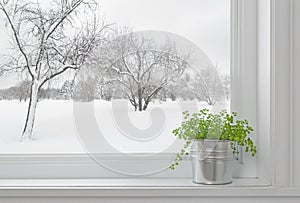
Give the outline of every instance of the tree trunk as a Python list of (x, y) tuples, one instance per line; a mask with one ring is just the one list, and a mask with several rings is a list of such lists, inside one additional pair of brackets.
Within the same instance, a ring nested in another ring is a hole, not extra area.
[(150, 101), (146, 100), (143, 108), (144, 111), (147, 109), (149, 102)]
[(143, 101), (142, 95), (142, 91), (140, 87), (138, 90), (138, 107), (139, 111), (143, 111), (143, 102), (142, 99)]
[(135, 111), (137, 111), (137, 104), (135, 100), (134, 96), (130, 97), (128, 95), (129, 100), (132, 105), (133, 107), (134, 105)]
[(22, 135), (20, 139), (20, 142), (28, 138), (31, 139), (32, 137), (34, 124), (36, 113), (36, 109), (38, 101), (38, 94), (39, 90), (38, 86), (38, 82), (34, 81), (31, 86), (31, 90), (30, 94), (28, 110), (24, 128)]
[(210, 105), (211, 106), (215, 104), (215, 103), (212, 98), (208, 97), (207, 96), (207, 101), (208, 105)]
[(176, 96), (172, 93), (170, 93), (171, 99), (172, 101), (176, 101)]

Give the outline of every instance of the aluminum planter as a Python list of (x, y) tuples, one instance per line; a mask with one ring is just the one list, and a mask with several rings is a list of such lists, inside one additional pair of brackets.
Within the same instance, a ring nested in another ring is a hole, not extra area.
[(210, 140), (195, 140), (191, 146), (191, 152), (190, 150), (191, 155), (193, 175), (193, 182), (203, 184), (228, 184), (232, 182), (232, 168), (233, 152), (230, 145), (230, 141)]

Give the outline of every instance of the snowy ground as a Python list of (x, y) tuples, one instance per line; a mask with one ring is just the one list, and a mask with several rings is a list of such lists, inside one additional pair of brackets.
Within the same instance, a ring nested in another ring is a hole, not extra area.
[[(158, 152), (165, 151), (170, 152), (179, 150), (177, 145), (180, 145), (172, 134), (172, 130), (180, 125), (181, 120), (181, 111), (187, 109), (195, 103), (186, 103), (168, 101), (163, 103), (157, 102), (150, 104), (146, 112), (134, 112), (133, 108), (129, 105), (121, 106), (128, 101), (121, 101), (113, 107), (111, 102), (101, 101), (95, 101), (94, 103), (84, 104), (82, 105), (92, 105), (94, 109), (95, 120), (97, 124), (96, 128), (101, 131), (103, 143), (98, 142), (99, 152), (112, 153), (118, 151), (126, 153)], [(19, 140), (23, 127), (26, 113), (27, 103), (16, 101), (0, 101), (0, 154), (25, 153), (81, 153), (85, 152), (82, 142), (89, 134), (80, 132), (79, 128), (89, 127), (85, 122), (85, 118), (81, 117), (77, 119), (81, 120), (79, 126), (75, 124), (74, 118), (73, 101), (57, 101), (45, 100), (38, 103), (37, 115), (36, 120), (33, 140), (20, 143)], [(163, 112), (156, 112), (153, 118), (153, 122), (157, 124), (153, 130), (153, 136), (146, 135), (152, 132), (150, 127), (152, 123), (150, 116), (151, 109), (154, 111), (159, 109)], [(212, 108), (216, 111), (229, 107), (229, 103), (220, 103)], [(196, 103), (199, 108), (211, 108), (202, 102)], [(141, 131), (141, 140), (137, 135)], [(126, 115), (128, 115), (128, 119), (126, 121)], [(130, 122), (133, 126), (128, 126)]]

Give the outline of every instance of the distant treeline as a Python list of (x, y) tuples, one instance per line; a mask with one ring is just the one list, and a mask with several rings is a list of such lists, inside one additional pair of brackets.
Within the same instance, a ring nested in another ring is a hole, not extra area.
[[(12, 100), (27, 101), (30, 97), (30, 92), (31, 82), (29, 81), (24, 81), (15, 86), (4, 89), (0, 89), (0, 100)], [(39, 94), (39, 98), (40, 100), (47, 99), (62, 100), (66, 100), (65, 95), (61, 88), (48, 88), (46, 89), (42, 88)]]
[[(40, 101), (45, 99), (58, 100), (69, 100), (73, 99), (77, 101), (87, 102), (100, 99), (110, 101), (113, 99), (128, 99), (128, 95), (123, 90), (121, 86), (117, 83), (112, 82), (104, 85), (96, 81), (92, 78), (88, 78), (76, 82), (68, 80), (67, 79), (61, 87), (50, 87), (41, 89), (38, 96)], [(204, 84), (202, 83), (196, 86), (189, 85), (191, 81), (189, 74), (185, 74), (175, 83), (171, 83), (162, 89), (155, 95), (154, 99), (161, 101), (165, 101), (168, 99), (174, 101), (178, 99), (189, 100), (195, 99), (199, 101), (206, 101), (209, 105), (213, 105), (217, 101), (226, 99), (230, 99), (230, 79), (227, 75), (222, 77), (219, 84), (211, 80), (211, 75), (204, 81), (208, 81)], [(0, 89), (0, 100), (12, 100), (27, 101), (30, 97), (31, 81), (25, 80), (12, 87), (4, 89)], [(203, 90), (202, 86), (210, 88)], [(191, 83), (195, 85), (199, 83)]]

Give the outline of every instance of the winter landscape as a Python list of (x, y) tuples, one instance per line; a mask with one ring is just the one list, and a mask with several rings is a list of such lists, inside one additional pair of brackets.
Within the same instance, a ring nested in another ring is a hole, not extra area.
[[(152, 30), (145, 20), (144, 27), (139, 27), (138, 23), (120, 23), (113, 13), (111, 17), (115, 22), (108, 21), (111, 7), (115, 6), (115, 0), (110, 4), (105, 0), (102, 6), (95, 1), (75, 0), (55, 1), (51, 3), (31, 1), (9, 1), (0, 2), (1, 30), (7, 37), (1, 51), (0, 78), (0, 154), (29, 153), (86, 153), (81, 139), (87, 135), (78, 129), (89, 125), (85, 121), (84, 114), (75, 114), (79, 105), (92, 108), (97, 127), (102, 135), (103, 143), (108, 143), (114, 150), (110, 151), (99, 143), (100, 153), (108, 153), (115, 151), (126, 153), (176, 151), (176, 145), (180, 144), (171, 133), (182, 121), (182, 111), (188, 110), (193, 111), (206, 107), (216, 112), (222, 109), (230, 109), (230, 76), (227, 63), (223, 61), (220, 65), (211, 59), (199, 45), (177, 33), (162, 31), (165, 27), (157, 27), (156, 31)], [(154, 125), (153, 136), (145, 138), (148, 131)], [(137, 134), (130, 132), (140, 132), (141, 137)], [(103, 17), (104, 12), (107, 16)]]

